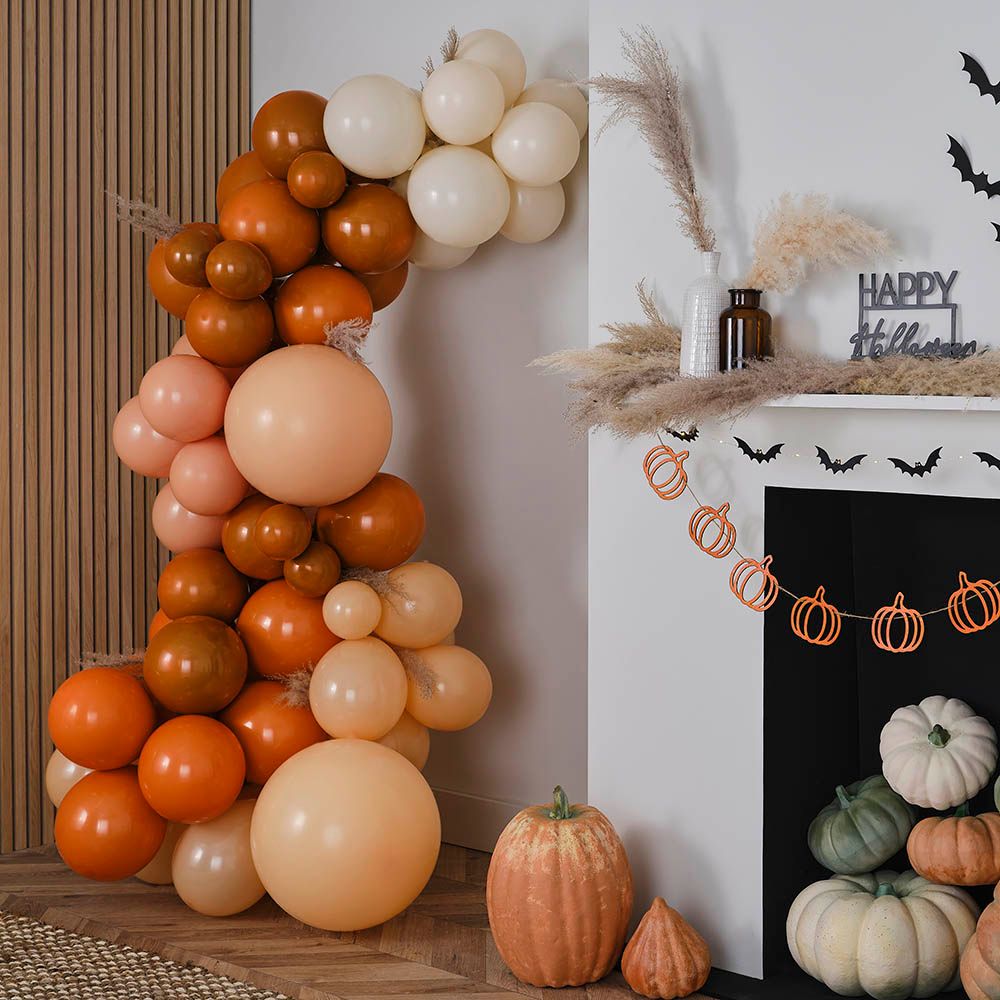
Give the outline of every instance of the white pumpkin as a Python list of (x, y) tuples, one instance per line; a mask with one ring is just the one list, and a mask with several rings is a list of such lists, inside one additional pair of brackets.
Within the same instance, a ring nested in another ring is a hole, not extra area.
[(945, 810), (964, 804), (986, 786), (997, 764), (997, 735), (992, 725), (961, 700), (935, 695), (924, 699), (918, 704), (897, 709), (881, 731), (880, 746), (884, 775), (891, 788), (912, 804), (937, 810)]
[(975, 931), (979, 908), (970, 895), (959, 888), (934, 884), (908, 870), (900, 875), (887, 870), (871, 874), (835, 877), (811, 884), (798, 895), (790, 908), (786, 923), (788, 947), (799, 968), (841, 996), (869, 995), (880, 1000), (902, 1000), (909, 997), (928, 997), (959, 987), (959, 964), (962, 950)]

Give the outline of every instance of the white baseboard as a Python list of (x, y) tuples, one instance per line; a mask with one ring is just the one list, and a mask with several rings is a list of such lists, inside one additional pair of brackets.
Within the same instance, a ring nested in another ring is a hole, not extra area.
[(438, 788), (433, 788), (441, 815), (443, 842), (488, 852), (492, 851), (498, 836), (513, 816), (523, 808), (525, 804), (489, 798)]

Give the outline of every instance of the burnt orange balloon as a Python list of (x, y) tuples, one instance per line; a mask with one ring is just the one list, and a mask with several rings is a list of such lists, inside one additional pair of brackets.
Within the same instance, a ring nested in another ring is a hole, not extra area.
[(266, 256), (275, 276), (286, 275), (303, 267), (313, 256), (319, 243), (319, 221), (316, 213), (298, 203), (291, 195), (285, 182), (273, 178), (249, 183), (229, 196), (220, 214), (219, 226), (225, 240), (243, 240), (258, 246)]
[(191, 616), (174, 621), (163, 627), (148, 644), (143, 661), (143, 678), (152, 696), (165, 708), (176, 713), (212, 713), (224, 708), (240, 691), (246, 679), (248, 667), (246, 651), (240, 638), (234, 630), (216, 619), (203, 616)]
[(292, 558), (302, 553), (309, 543), (312, 533), (312, 525), (309, 518), (300, 507), (289, 504), (276, 504), (262, 512), (258, 518), (255, 529), (255, 538), (258, 548), (271, 559), (284, 560)]
[(224, 240), (216, 245), (208, 255), (205, 268), (207, 281), (215, 291), (229, 299), (242, 300), (253, 299), (264, 294), (270, 288), (273, 277), (268, 259), (258, 247), (251, 243), (240, 240)]
[(285, 676), (314, 666), (325, 653), (340, 640), (325, 626), (322, 610), (323, 600), (304, 597), (283, 580), (277, 580), (263, 586), (250, 597), (239, 617), (237, 628), (246, 648), (252, 668), (261, 676)]
[(146, 866), (157, 853), (166, 833), (166, 821), (151, 808), (141, 792), (135, 767), (123, 767), (115, 770), (91, 772), (69, 789), (59, 807), (55, 822), (55, 842), (62, 859), (72, 870), (87, 878), (104, 881), (114, 881), (131, 876)]
[(323, 121), (327, 100), (318, 94), (301, 90), (291, 90), (277, 94), (264, 103), (254, 118), (251, 133), (252, 145), (268, 172), (275, 177), (285, 179), (292, 163), (300, 153), (312, 150), (326, 150)]
[(267, 171), (257, 151), (252, 150), (239, 156), (228, 165), (220, 177), (217, 187), (216, 196), (217, 212), (221, 214), (223, 207), (233, 193), (248, 184), (260, 180), (269, 179), (271, 175)]
[(48, 708), (48, 723), (50, 735), (58, 750), (72, 762), (83, 767), (99, 770), (119, 768), (133, 761), (155, 725), (154, 707), (141, 682), (120, 670), (109, 667), (93, 667), (69, 676), (55, 691)]
[(341, 562), (336, 552), (328, 545), (319, 541), (312, 541), (302, 553), (284, 562), (284, 577), (287, 583), (304, 596), (314, 598), (322, 598), (339, 582), (341, 571)]
[(182, 320), (185, 316), (188, 308), (201, 289), (196, 286), (182, 284), (174, 278), (166, 268), (165, 240), (160, 240), (155, 245), (148, 259), (146, 273), (149, 286), (158, 303), (170, 314)]
[(315, 150), (302, 153), (293, 160), (288, 170), (287, 181), (290, 192), (296, 200), (307, 207), (314, 209), (326, 208), (338, 200), (345, 191), (347, 183), (345, 170), (339, 160), (329, 152)]
[(168, 239), (164, 248), (166, 269), (175, 279), (183, 284), (204, 287), (208, 285), (205, 268), (207, 259), (211, 249), (221, 241), (221, 234), (216, 224), (197, 222), (187, 224), (177, 233)]
[(246, 780), (255, 784), (264, 784), (281, 764), (304, 748), (329, 737), (316, 721), (307, 703), (299, 705), (289, 704), (287, 687), (276, 681), (256, 681), (247, 685), (241, 694), (220, 716), (221, 721), (234, 733), (242, 748), (246, 759)]
[(352, 271), (359, 273), (380, 273), (394, 269), (406, 261), (412, 249), (416, 233), (416, 226), (406, 200), (386, 186), (374, 184), (351, 185), (338, 202), (322, 213), (322, 235), (324, 244), (336, 260)]
[(151, 641), (156, 634), (167, 624), (172, 620), (164, 613), (162, 609), (158, 609), (154, 615), (149, 627), (147, 641)]
[(271, 309), (261, 296), (246, 300), (229, 299), (210, 288), (201, 292), (193, 301), (186, 316), (185, 333), (190, 344), (199, 355), (212, 363), (226, 367), (235, 367), (248, 365), (269, 351), (274, 331), (274, 323)]
[(156, 813), (168, 820), (188, 824), (205, 822), (222, 814), (235, 802), (242, 788), (245, 776), (245, 758), (239, 742), (231, 731), (219, 721), (200, 715), (182, 715), (163, 724), (149, 738), (139, 759), (138, 778), (142, 794)]
[(316, 534), (325, 542), (335, 548), (346, 566), (353, 567), (362, 566), (377, 570), (387, 570), (406, 562), (417, 549), (423, 537), (425, 526), (425, 514), (422, 502), (414, 489), (404, 479), (385, 473), (378, 473), (367, 486), (352, 496), (338, 503), (319, 508), (316, 517)]
[(366, 288), (358, 279), (343, 268), (325, 265), (314, 265), (304, 268), (288, 278), (277, 292), (274, 307), (276, 325), (280, 336), (286, 344), (324, 344), (327, 326), (350, 320), (359, 320), (365, 323), (371, 322), (373, 312), (371, 298)]
[(236, 618), (247, 597), (247, 581), (219, 550), (198, 548), (187, 550), (176, 555), (165, 567), (158, 581), (157, 592), (160, 607), (172, 619), (195, 615), (204, 615), (228, 622)]
[(273, 580), (279, 578), (283, 571), (282, 561), (273, 559), (263, 553), (256, 542), (255, 529), (258, 519), (263, 512), (275, 505), (275, 501), (261, 494), (255, 494), (245, 500), (226, 517), (222, 533), (222, 544), (226, 557), (234, 567), (247, 576), (262, 580)]
[(372, 301), (373, 310), (378, 311), (389, 305), (399, 296), (407, 281), (409, 263), (405, 262), (393, 269), (379, 274), (360, 274), (356, 275), (368, 290)]

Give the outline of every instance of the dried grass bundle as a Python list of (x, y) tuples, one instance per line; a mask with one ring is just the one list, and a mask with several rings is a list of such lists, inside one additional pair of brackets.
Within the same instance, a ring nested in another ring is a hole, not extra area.
[(632, 121), (651, 151), (656, 168), (666, 180), (677, 200), (676, 204), (681, 216), (679, 227), (701, 252), (715, 250), (715, 234), (706, 221), (703, 201), (697, 189), (693, 164), (691, 130), (683, 104), (679, 77), (669, 60), (666, 50), (647, 26), (641, 26), (634, 37), (623, 31), (623, 55), (632, 68), (626, 76), (600, 75), (588, 81), (602, 101), (612, 109), (597, 134), (598, 139), (610, 127), (623, 121)]
[(123, 668), (143, 663), (145, 655), (145, 649), (133, 649), (114, 654), (102, 653), (95, 651), (85, 651), (81, 656), (77, 664), (82, 670), (98, 666), (117, 668)]
[[(453, 25), (449, 29), (439, 50), (443, 63), (450, 62), (456, 58), (460, 39), (458, 33)], [(433, 73), (435, 68), (433, 58), (429, 56), (426, 60), (423, 67), (426, 77), (428, 77)]]
[(291, 674), (273, 678), (280, 682), (284, 688), (279, 697), (279, 703), (292, 707), (309, 707), (309, 689), (314, 668), (305, 668)]
[(354, 318), (336, 323), (328, 323), (324, 328), (325, 344), (340, 351), (353, 361), (367, 364), (361, 353), (361, 349), (373, 325), (359, 318)]
[(132, 199), (110, 192), (106, 192), (114, 203), (117, 219), (130, 225), (134, 230), (151, 235), (157, 240), (168, 239), (182, 229), (181, 224), (167, 213), (147, 202), (137, 199)]

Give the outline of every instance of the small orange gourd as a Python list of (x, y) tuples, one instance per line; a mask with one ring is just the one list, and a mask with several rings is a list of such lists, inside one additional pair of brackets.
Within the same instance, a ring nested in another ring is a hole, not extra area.
[(711, 963), (709, 948), (704, 940), (688, 922), (661, 897), (657, 897), (641, 920), (623, 954), (621, 966), (624, 977), (633, 991), (646, 997), (667, 1000), (688, 996), (702, 988), (708, 979)]
[(992, 812), (971, 816), (966, 802), (950, 817), (927, 817), (915, 825), (908, 838), (907, 849), (910, 863), (916, 872), (931, 881), (940, 884), (967, 886), (995, 884), (1000, 880), (1000, 813)]

